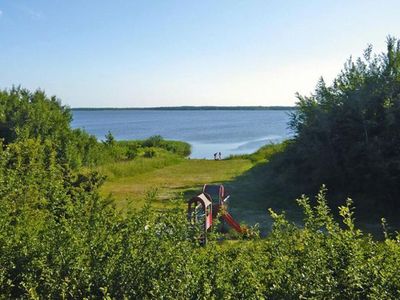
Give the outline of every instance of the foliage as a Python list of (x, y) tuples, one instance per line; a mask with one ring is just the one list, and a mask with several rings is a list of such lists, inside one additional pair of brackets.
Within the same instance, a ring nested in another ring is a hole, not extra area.
[(54, 97), (48, 98), (43, 91), (39, 90), (32, 93), (25, 89), (12, 87), (9, 91), (5, 90), (0, 92), (0, 135), (7, 144), (14, 141), (20, 137), (28, 138), (31, 137), (45, 137), (53, 140), (60, 141), (65, 138), (68, 133), (70, 123), (73, 117), (67, 107), (61, 105), (58, 99)]
[[(390, 212), (397, 213), (400, 209), (400, 187), (398, 183), (400, 179), (400, 136), (398, 128), (400, 128), (400, 41), (388, 37), (386, 52), (379, 55), (372, 55), (372, 47), (366, 48), (363, 59), (349, 60), (331, 86), (327, 86), (322, 78), (319, 82), (314, 94), (308, 97), (298, 95), (297, 109), (292, 115), (290, 125), (295, 134), (295, 138), (287, 149), (276, 171), (288, 174), (288, 180), (309, 191), (317, 189), (320, 184), (324, 183), (331, 187), (334, 194), (355, 196), (357, 206), (365, 211)], [(331, 202), (334, 207), (339, 202)]]
[(51, 141), (56, 152), (57, 161), (62, 164), (66, 164), (75, 169), (85, 166), (95, 166), (110, 162), (131, 159), (149, 152), (147, 148), (154, 147), (163, 149), (183, 157), (190, 155), (190, 145), (183, 142), (165, 140), (159, 136), (155, 136), (143, 141), (131, 141), (117, 142), (111, 132), (106, 135), (103, 143), (98, 142), (96, 138), (83, 130), (71, 128), (72, 114), (69, 108), (62, 105), (55, 96), (49, 97), (41, 90), (31, 92), (20, 87), (14, 87), (9, 90), (0, 91), (0, 136), (6, 144), (30, 138)]
[(161, 148), (173, 153), (177, 154), (181, 156), (186, 157), (190, 155), (191, 151), (191, 149), (190, 144), (184, 142), (178, 141), (167, 141), (163, 139), (160, 135), (154, 135), (156, 136), (152, 136), (147, 139), (142, 141), (141, 143), (142, 147), (148, 147), (148, 148), (152, 147)]
[[(156, 299), (160, 298), (187, 299), (211, 298), (215, 299), (304, 298), (352, 299), (357, 298), (399, 298), (400, 278), (398, 271), (400, 264), (400, 237), (387, 236), (384, 242), (374, 241), (355, 228), (350, 203), (340, 208), (344, 228), (331, 217), (326, 201), (324, 188), (317, 196), (317, 206), (312, 207), (305, 196), (298, 201), (304, 211), (304, 227), (299, 227), (288, 222), (284, 216), (270, 211), (275, 221), (271, 234), (265, 239), (224, 244), (212, 240), (206, 248), (201, 247), (191, 238), (193, 233), (187, 225), (185, 212), (178, 208), (164, 212), (152, 211), (150, 204), (137, 212), (131, 211), (123, 218), (118, 214), (109, 200), (99, 197), (97, 190), (103, 179), (96, 173), (74, 175), (56, 163), (54, 151), (49, 143), (29, 138), (7, 146), (0, 154), (0, 229), (0, 295), (5, 298), (117, 298)], [(155, 194), (149, 194), (148, 202), (154, 199)]]
[(286, 148), (288, 144), (288, 141), (283, 141), (285, 142), (274, 144), (269, 144), (265, 145), (260, 148), (255, 152), (251, 154), (246, 154), (232, 155), (227, 158), (228, 159), (249, 159), (252, 163), (256, 164), (259, 163), (268, 162), (275, 156), (279, 153), (283, 152)]
[(101, 146), (97, 142), (96, 138), (79, 129), (71, 130), (70, 123), (72, 120), (72, 115), (68, 107), (62, 106), (59, 100), (55, 96), (51, 97), (47, 97), (43, 91), (39, 90), (32, 92), (18, 87), (14, 87), (9, 90), (0, 91), (0, 137), (4, 139), (4, 143), (7, 144), (20, 140), (30, 139), (28, 138), (38, 139), (42, 141), (46, 140), (53, 144), (57, 161), (63, 164), (67, 164), (73, 168), (77, 168), (83, 165), (89, 166), (99, 163), (100, 158)]
[(115, 139), (111, 132), (109, 130), (105, 137), (106, 138), (104, 142), (104, 144), (110, 147), (114, 146), (115, 144)]
[(142, 142), (142, 146), (147, 147), (158, 147), (162, 144), (163, 140), (162, 136), (158, 135), (153, 135), (155, 136), (152, 136)]
[[(217, 234), (211, 234), (209, 246), (201, 248), (193, 237), (197, 232), (187, 225), (186, 212), (178, 207), (167, 211), (154, 211), (149, 204), (139, 211), (128, 211), (124, 217), (115, 209), (113, 200), (99, 196), (99, 189), (105, 177), (91, 168), (82, 174), (80, 167), (126, 159), (128, 151), (137, 165), (128, 160), (115, 166), (115, 176), (124, 176), (123, 170), (140, 167), (140, 161), (146, 170), (183, 159), (190, 147), (184, 143), (164, 141), (161, 137), (153, 137), (145, 141), (117, 142), (109, 135), (107, 143), (101, 143), (83, 131), (70, 129), (70, 112), (54, 98), (47, 98), (41, 90), (34, 93), (18, 88), (0, 92), (0, 133), (5, 142), (0, 144), (0, 298), (9, 299), (21, 298), (150, 299), (296, 299), (300, 298), (329, 299), (400, 299), (400, 234), (391, 235), (386, 231), (384, 241), (376, 241), (356, 228), (351, 199), (338, 208), (342, 223), (338, 223), (332, 216), (326, 200), (326, 188), (321, 189), (312, 206), (310, 199), (304, 196), (297, 200), (304, 212), (304, 226), (289, 223), (284, 214), (270, 212), (274, 222), (271, 233), (264, 239), (258, 239), (256, 230), (248, 230), (250, 240), (220, 243)], [(373, 58), (367, 52), (366, 59), (350, 65), (330, 88), (321, 84), (315, 96), (300, 99), (299, 111), (291, 120), (297, 139), (285, 144), (265, 147), (254, 155), (254, 162), (268, 160), (273, 156), (299, 154), (296, 162), (303, 171), (301, 179), (313, 182), (319, 179), (345, 177), (350, 183), (361, 178), (378, 189), (384, 178), (388, 188), (398, 176), (396, 161), (397, 121), (399, 45), (389, 39), (387, 55)], [(325, 156), (336, 152), (321, 152), (328, 145), (337, 145), (331, 149), (346, 149), (352, 162), (339, 155), (331, 159), (347, 172), (335, 173), (317, 169)], [(366, 174), (384, 176), (373, 182)], [(145, 158), (146, 151), (152, 152), (156, 158)], [(147, 201), (154, 201), (156, 194), (150, 193)], [(210, 161), (213, 165), (227, 163)], [(358, 174), (355, 170), (370, 172)], [(347, 131), (340, 127), (355, 129)]]

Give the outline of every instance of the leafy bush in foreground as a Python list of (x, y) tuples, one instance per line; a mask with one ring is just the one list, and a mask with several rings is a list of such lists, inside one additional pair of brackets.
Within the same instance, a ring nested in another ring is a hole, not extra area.
[(274, 222), (272, 231), (266, 239), (231, 243), (212, 242), (202, 249), (192, 238), (192, 233), (187, 224), (185, 211), (178, 209), (165, 212), (154, 211), (148, 206), (137, 212), (129, 212), (124, 218), (113, 208), (112, 201), (99, 197), (97, 190), (103, 179), (96, 172), (85, 175), (71, 173), (68, 169), (57, 164), (51, 144), (30, 139), (7, 146), (0, 154), (0, 294), (2, 298), (90, 298), (177, 299), (256, 299), (263, 298), (288, 299), (309, 298), (330, 299), (399, 298), (400, 282), (400, 236), (386, 238), (383, 242), (377, 242), (354, 227), (350, 203), (339, 208), (343, 221), (343, 229), (330, 215), (323, 189), (317, 197), (317, 205), (313, 208), (305, 196), (299, 200), (305, 215), (304, 226), (300, 227), (288, 222), (284, 216), (271, 212)]

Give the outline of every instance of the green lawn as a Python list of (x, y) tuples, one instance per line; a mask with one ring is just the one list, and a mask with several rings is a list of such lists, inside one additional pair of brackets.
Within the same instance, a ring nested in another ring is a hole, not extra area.
[[(103, 173), (108, 174), (109, 178), (102, 187), (101, 192), (104, 196), (111, 194), (116, 201), (118, 207), (124, 209), (128, 204), (132, 207), (139, 208), (144, 204), (146, 194), (150, 191), (157, 189), (157, 201), (153, 204), (158, 207), (167, 207), (172, 199), (179, 197), (181, 195), (194, 194), (200, 191), (203, 184), (208, 183), (222, 183), (230, 181), (244, 173), (252, 167), (252, 163), (247, 159), (237, 160), (216, 161), (210, 160), (184, 159), (173, 159), (167, 157), (163, 158), (141, 159), (137, 161), (116, 163), (104, 166), (102, 168)], [(135, 165), (140, 164), (140, 168)], [(113, 173), (113, 169), (118, 171)]]
[[(219, 161), (200, 159), (186, 159), (162, 150), (153, 158), (138, 157), (132, 160), (105, 164), (96, 169), (108, 177), (100, 191), (103, 196), (111, 196), (115, 201), (117, 208), (123, 213), (129, 208), (139, 209), (144, 206), (147, 192), (156, 196), (152, 204), (156, 209), (167, 209), (178, 204), (185, 208), (186, 201), (200, 192), (204, 184), (224, 184), (226, 191), (230, 194), (229, 211), (237, 221), (250, 225), (259, 224), (262, 234), (271, 229), (271, 219), (268, 212), (269, 207), (278, 212), (285, 210), (288, 219), (302, 224), (302, 215), (295, 200), (300, 196), (298, 187), (292, 185), (275, 170), (269, 161), (276, 153), (284, 149), (285, 143), (261, 147), (256, 153), (236, 156), (230, 159)], [(370, 224), (369, 221), (360, 221), (356, 224), (366, 231), (374, 233), (381, 232), (380, 225), (375, 222)], [(337, 215), (337, 211), (333, 210), (333, 214)]]
[(102, 173), (106, 174), (108, 178), (101, 189), (101, 193), (106, 196), (111, 195), (116, 201), (116, 207), (123, 211), (128, 207), (133, 208), (141, 208), (145, 202), (146, 194), (156, 190), (156, 199), (153, 203), (154, 208), (165, 209), (178, 202), (183, 206), (188, 199), (201, 192), (203, 184), (223, 184), (230, 195), (230, 211), (236, 220), (252, 225), (258, 223), (262, 229), (270, 228), (271, 220), (268, 214), (268, 208), (278, 209), (285, 208), (289, 214), (296, 216), (294, 197), (290, 196), (284, 186), (280, 185), (276, 175), (270, 170), (269, 165), (265, 160), (255, 161), (246, 156), (228, 160), (219, 161), (199, 159), (185, 159), (169, 155), (149, 159), (141, 158), (126, 162), (121, 162), (105, 165), (99, 168)]

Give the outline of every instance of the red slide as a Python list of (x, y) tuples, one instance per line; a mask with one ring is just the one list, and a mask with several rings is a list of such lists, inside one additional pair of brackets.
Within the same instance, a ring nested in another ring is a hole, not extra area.
[(241, 227), (240, 226), (227, 211), (222, 217), (228, 224), (238, 232), (241, 233), (243, 232)]

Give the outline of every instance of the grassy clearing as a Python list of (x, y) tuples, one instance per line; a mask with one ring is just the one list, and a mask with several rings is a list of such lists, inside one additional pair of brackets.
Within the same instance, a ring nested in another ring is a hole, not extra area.
[(263, 146), (252, 155), (235, 156), (225, 160), (219, 161), (199, 159), (184, 159), (167, 153), (151, 158), (137, 158), (131, 161), (108, 164), (97, 169), (109, 177), (101, 189), (101, 193), (106, 196), (111, 195), (116, 201), (117, 207), (123, 211), (128, 207), (133, 208), (141, 208), (144, 204), (147, 193), (156, 191), (156, 201), (152, 202), (156, 208), (165, 209), (177, 203), (184, 205), (186, 200), (199, 193), (204, 183), (213, 184), (223, 183), (231, 196), (230, 206), (232, 213), (237, 220), (252, 225), (259, 223), (261, 228), (269, 228), (271, 221), (266, 210), (271, 207), (278, 210), (285, 208), (291, 215), (296, 215), (294, 200), (295, 196), (291, 195), (280, 181), (279, 176), (272, 171), (268, 162), (272, 155), (280, 151), (284, 148), (283, 144)]
[(123, 162), (103, 166), (100, 171), (110, 176), (101, 189), (102, 195), (111, 195), (116, 201), (117, 207), (123, 209), (128, 206), (138, 208), (143, 207), (145, 195), (151, 191), (157, 189), (157, 200), (153, 203), (156, 207), (163, 208), (168, 207), (170, 203), (168, 200), (179, 198), (182, 193), (194, 193), (198, 191), (204, 183), (222, 183), (233, 179), (251, 168), (253, 164), (248, 160), (222, 161), (200, 160), (192, 160), (166, 156), (148, 159), (143, 158), (129, 162)]

